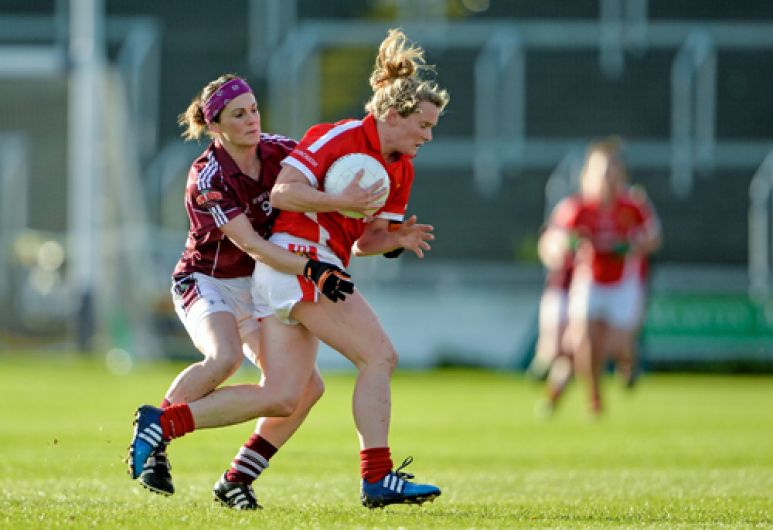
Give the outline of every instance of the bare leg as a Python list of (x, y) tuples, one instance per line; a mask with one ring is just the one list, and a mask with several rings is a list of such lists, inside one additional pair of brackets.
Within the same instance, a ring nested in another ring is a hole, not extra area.
[(539, 379), (544, 379), (549, 372), (553, 363), (562, 352), (561, 337), (565, 327), (564, 316), (562, 312), (562, 303), (561, 298), (562, 294), (555, 289), (549, 289), (544, 292), (540, 300), (538, 337), (535, 349), (535, 355), (528, 369), (533, 376)]
[(608, 337), (607, 344), (609, 352), (615, 362), (617, 372), (627, 386), (633, 378), (636, 332), (623, 329), (610, 327), (608, 331)]
[[(318, 369), (315, 367), (294, 411), (288, 417), (276, 417), (262, 416), (257, 423), (255, 433), (267, 440), (275, 447), (279, 448), (292, 436), (306, 418), (310, 410), (323, 394), (324, 390), (324, 384)], [(283, 366), (288, 361), (284, 351), (280, 350), (282, 342), (278, 341), (275, 347), (266, 347), (260, 350), (260, 345), (248, 343), (245, 347), (259, 351), (254, 356), (262, 372), (261, 386), (269, 386), (269, 380), (284, 372)], [(299, 331), (272, 318), (264, 320), (261, 331), (266, 337), (265, 342), (279, 333), (295, 333)], [(319, 340), (315, 340), (315, 356)]]
[(601, 411), (600, 377), (604, 358), (604, 330), (605, 326), (601, 321), (592, 320), (577, 323), (576, 332), (575, 368), (578, 375), (587, 383), (592, 411), (596, 413)]
[(273, 360), (268, 369), (271, 375), (266, 377), (264, 385), (236, 385), (219, 388), (199, 400), (188, 403), (197, 428), (219, 427), (239, 423), (262, 416), (291, 416), (301, 400), (305, 389), (315, 369), (315, 359), (318, 340), (301, 326), (286, 326), (276, 321), (274, 316), (263, 320), (263, 327), (282, 325), (283, 334), (258, 332), (261, 355), (270, 355)]
[(198, 399), (211, 392), (237, 371), (243, 360), (241, 342), (236, 321), (233, 315), (227, 312), (219, 312), (208, 315), (203, 319), (196, 337), (196, 346), (205, 357), (202, 361), (192, 364), (185, 369), (175, 378), (166, 394), (166, 399), (172, 403), (178, 403), (187, 402)]
[(292, 315), (315, 335), (349, 359), (359, 369), (353, 397), (353, 413), (362, 449), (377, 447), (387, 447), (391, 412), (390, 378), (397, 363), (397, 354), (373, 310), (359, 292), (355, 292), (344, 300), (335, 304), (323, 298), (317, 303), (301, 302), (294, 307)]
[(319, 372), (315, 369), (296, 408), (290, 416), (284, 417), (261, 417), (257, 423), (255, 433), (260, 435), (267, 440), (273, 445), (278, 448), (285, 444), (288, 439), (296, 432), (307, 416), (310, 410), (323, 394), (324, 390), (324, 384)]

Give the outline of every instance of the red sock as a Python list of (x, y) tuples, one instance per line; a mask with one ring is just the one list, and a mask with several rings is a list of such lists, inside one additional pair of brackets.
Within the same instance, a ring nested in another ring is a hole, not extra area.
[(234, 458), (229, 469), (226, 473), (226, 480), (233, 482), (239, 482), (247, 484), (251, 484), (268, 466), (268, 461), (279, 449), (257, 434), (253, 434), (241, 448)]
[(371, 483), (375, 483), (385, 477), (392, 470), (392, 463), (389, 447), (378, 447), (365, 449), (360, 451), (361, 467), (361, 477)]
[(160, 408), (165, 409), (169, 407), (172, 403), (166, 398), (164, 398), (164, 399), (161, 403)]
[(193, 431), (195, 427), (192, 414), (187, 404), (183, 403), (179, 404), (171, 405), (163, 410), (160, 420), (164, 439), (172, 439), (181, 437), (185, 434)]

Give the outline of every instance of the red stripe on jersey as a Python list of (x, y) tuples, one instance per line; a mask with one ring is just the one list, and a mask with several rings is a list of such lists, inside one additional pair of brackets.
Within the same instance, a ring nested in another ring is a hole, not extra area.
[(313, 282), (309, 279), (303, 276), (298, 275), (297, 278), (302, 294), (301, 301), (317, 302), (317, 293), (316, 288)]

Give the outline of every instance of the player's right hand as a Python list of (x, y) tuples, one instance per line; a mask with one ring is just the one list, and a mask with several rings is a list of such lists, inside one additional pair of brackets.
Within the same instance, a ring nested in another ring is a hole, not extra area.
[(359, 170), (355, 175), (351, 182), (343, 191), (339, 197), (343, 205), (338, 209), (357, 212), (362, 214), (369, 215), (378, 210), (383, 203), (381, 201), (388, 190), (382, 186), (378, 181), (366, 188), (361, 187), (361, 181), (364, 174), (364, 170)]
[(314, 282), (318, 290), (334, 303), (340, 300), (344, 300), (347, 295), (353, 293), (354, 289), (354, 285), (349, 274), (344, 270), (332, 264), (309, 259), (304, 268), (304, 276)]
[(409, 218), (392, 230), (396, 235), (399, 247), (412, 251), (419, 258), (424, 258), (424, 251), (428, 251), (432, 248), (428, 242), (435, 239), (433, 232), (434, 229), (432, 225), (424, 224), (419, 224), (416, 215), (411, 215)]

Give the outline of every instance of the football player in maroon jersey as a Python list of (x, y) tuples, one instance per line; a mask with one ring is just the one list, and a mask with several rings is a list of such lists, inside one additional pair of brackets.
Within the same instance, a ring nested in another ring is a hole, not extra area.
[(342, 268), (292, 253), (266, 240), (278, 213), (268, 200), (280, 168), (280, 162), (296, 145), (295, 140), (262, 132), (260, 115), (254, 94), (244, 79), (228, 74), (207, 84), (178, 119), (187, 140), (197, 140), (206, 134), (212, 141), (191, 166), (185, 191), (185, 205), (190, 224), (185, 249), (173, 273), (172, 295), (176, 310), (192, 340), (204, 358), (183, 370), (172, 383), (160, 408), (145, 406), (139, 408), (134, 437), (130, 449), (130, 473), (149, 489), (164, 494), (174, 493), (166, 451), (167, 441), (205, 423), (192, 414), (187, 403), (209, 394), (239, 368), (245, 355), (262, 369), (260, 385), (239, 385), (265, 420), (264, 437), (255, 440), (257, 460), (265, 467), (269, 458), (298, 427), (323, 391), (323, 384), (315, 366), (295, 377), (293, 357), (307, 353), (303, 350), (261, 348), (260, 321), (256, 316), (251, 292), (252, 274), (256, 260), (288, 273), (302, 276), (334, 303), (353, 291), (353, 284)]

